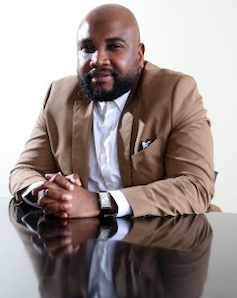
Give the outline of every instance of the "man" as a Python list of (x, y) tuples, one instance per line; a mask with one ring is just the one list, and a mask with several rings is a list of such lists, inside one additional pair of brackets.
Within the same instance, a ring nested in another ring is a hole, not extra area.
[[(195, 81), (189, 76), (159, 68), (144, 60), (144, 46), (140, 41), (139, 29), (134, 15), (126, 8), (119, 5), (103, 5), (92, 10), (81, 23), (78, 30), (78, 77), (67, 77), (53, 83), (48, 92), (44, 105), (32, 134), (17, 164), (11, 174), (10, 183), (11, 192), (43, 208), (45, 213), (60, 217), (92, 217), (104, 214), (131, 215), (135, 216), (152, 215), (163, 216), (206, 212), (214, 193), (213, 164), (213, 143), (208, 120)], [(35, 183), (44, 180), (39, 185)]]

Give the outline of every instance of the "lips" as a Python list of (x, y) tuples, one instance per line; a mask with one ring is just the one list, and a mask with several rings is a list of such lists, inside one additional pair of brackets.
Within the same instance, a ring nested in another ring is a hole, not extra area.
[(97, 71), (92, 71), (91, 74), (91, 79), (93, 83), (105, 83), (111, 80), (112, 80), (113, 76), (112, 71), (106, 70), (105, 72), (104, 70), (100, 71), (96, 70)]

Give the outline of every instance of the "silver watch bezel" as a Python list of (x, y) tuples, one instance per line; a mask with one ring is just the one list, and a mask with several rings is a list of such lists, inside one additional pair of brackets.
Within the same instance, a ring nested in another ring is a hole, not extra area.
[(103, 210), (108, 210), (112, 209), (111, 198), (111, 197), (110, 193), (106, 192), (98, 192), (98, 198), (100, 206), (100, 209)]

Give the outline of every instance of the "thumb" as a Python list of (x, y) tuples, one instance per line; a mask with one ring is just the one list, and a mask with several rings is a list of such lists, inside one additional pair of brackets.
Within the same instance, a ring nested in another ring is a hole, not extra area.
[(78, 175), (79, 174), (74, 173), (73, 174), (67, 175), (66, 178), (72, 183), (78, 186), (82, 186), (82, 184)]

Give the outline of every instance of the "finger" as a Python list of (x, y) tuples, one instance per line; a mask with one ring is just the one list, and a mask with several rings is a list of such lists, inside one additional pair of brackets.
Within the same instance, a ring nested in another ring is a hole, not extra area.
[(46, 196), (42, 197), (39, 197), (37, 201), (37, 205), (40, 207), (43, 207), (48, 204), (56, 202), (55, 201), (55, 200), (48, 197), (44, 197)]
[(41, 206), (40, 203), (40, 202), (42, 199), (43, 197), (44, 199), (45, 194), (45, 190), (43, 189), (44, 190), (40, 190), (38, 193), (37, 205), (40, 206)]
[(55, 217), (63, 219), (67, 219), (68, 218), (68, 214), (65, 212), (61, 211), (59, 212), (54, 214)]
[(72, 196), (70, 192), (62, 193), (64, 192), (52, 189), (47, 189), (45, 190), (44, 191), (44, 196), (40, 198), (39, 198), (37, 202), (40, 207), (42, 207), (47, 204), (52, 203), (56, 201), (67, 202), (72, 200)]
[(42, 185), (32, 190), (32, 194), (33, 196), (38, 194), (39, 191), (44, 190), (51, 188), (53, 189), (60, 190), (60, 187), (55, 183), (51, 181), (45, 181)]
[(31, 192), (33, 196), (34, 196), (40, 193), (40, 194), (39, 198), (43, 197), (44, 192), (45, 188), (45, 181), (42, 185), (32, 190), (32, 192)]
[(56, 172), (58, 173), (49, 173), (45, 174), (45, 178), (49, 181), (54, 181), (54, 180), (57, 174), (58, 175), (62, 175), (61, 172)]
[(82, 186), (82, 184), (79, 178), (78, 174), (74, 174), (76, 173), (65, 176), (70, 182), (78, 186)]
[(61, 203), (63, 202), (55, 202), (55, 201), (52, 203), (50, 203), (44, 206), (44, 210), (43, 208), (45, 214), (48, 215), (60, 212), (61, 211), (63, 211), (67, 213), (67, 212), (72, 206), (73, 205), (69, 202)]
[[(54, 174), (49, 181), (53, 182), (60, 186), (69, 191), (73, 191), (74, 189), (74, 185), (65, 177), (59, 172), (60, 173)], [(45, 176), (45, 177), (49, 177), (47, 176), (46, 175), (49, 175), (47, 174), (46, 174)]]
[[(74, 174), (76, 173), (65, 176), (65, 178), (66, 178), (72, 183), (78, 186), (81, 186), (82, 184), (78, 175), (79, 174)], [(56, 174), (61, 174), (61, 172), (57, 172), (59, 173), (51, 174), (45, 174), (45, 178), (50, 181), (53, 181), (55, 177)]]

